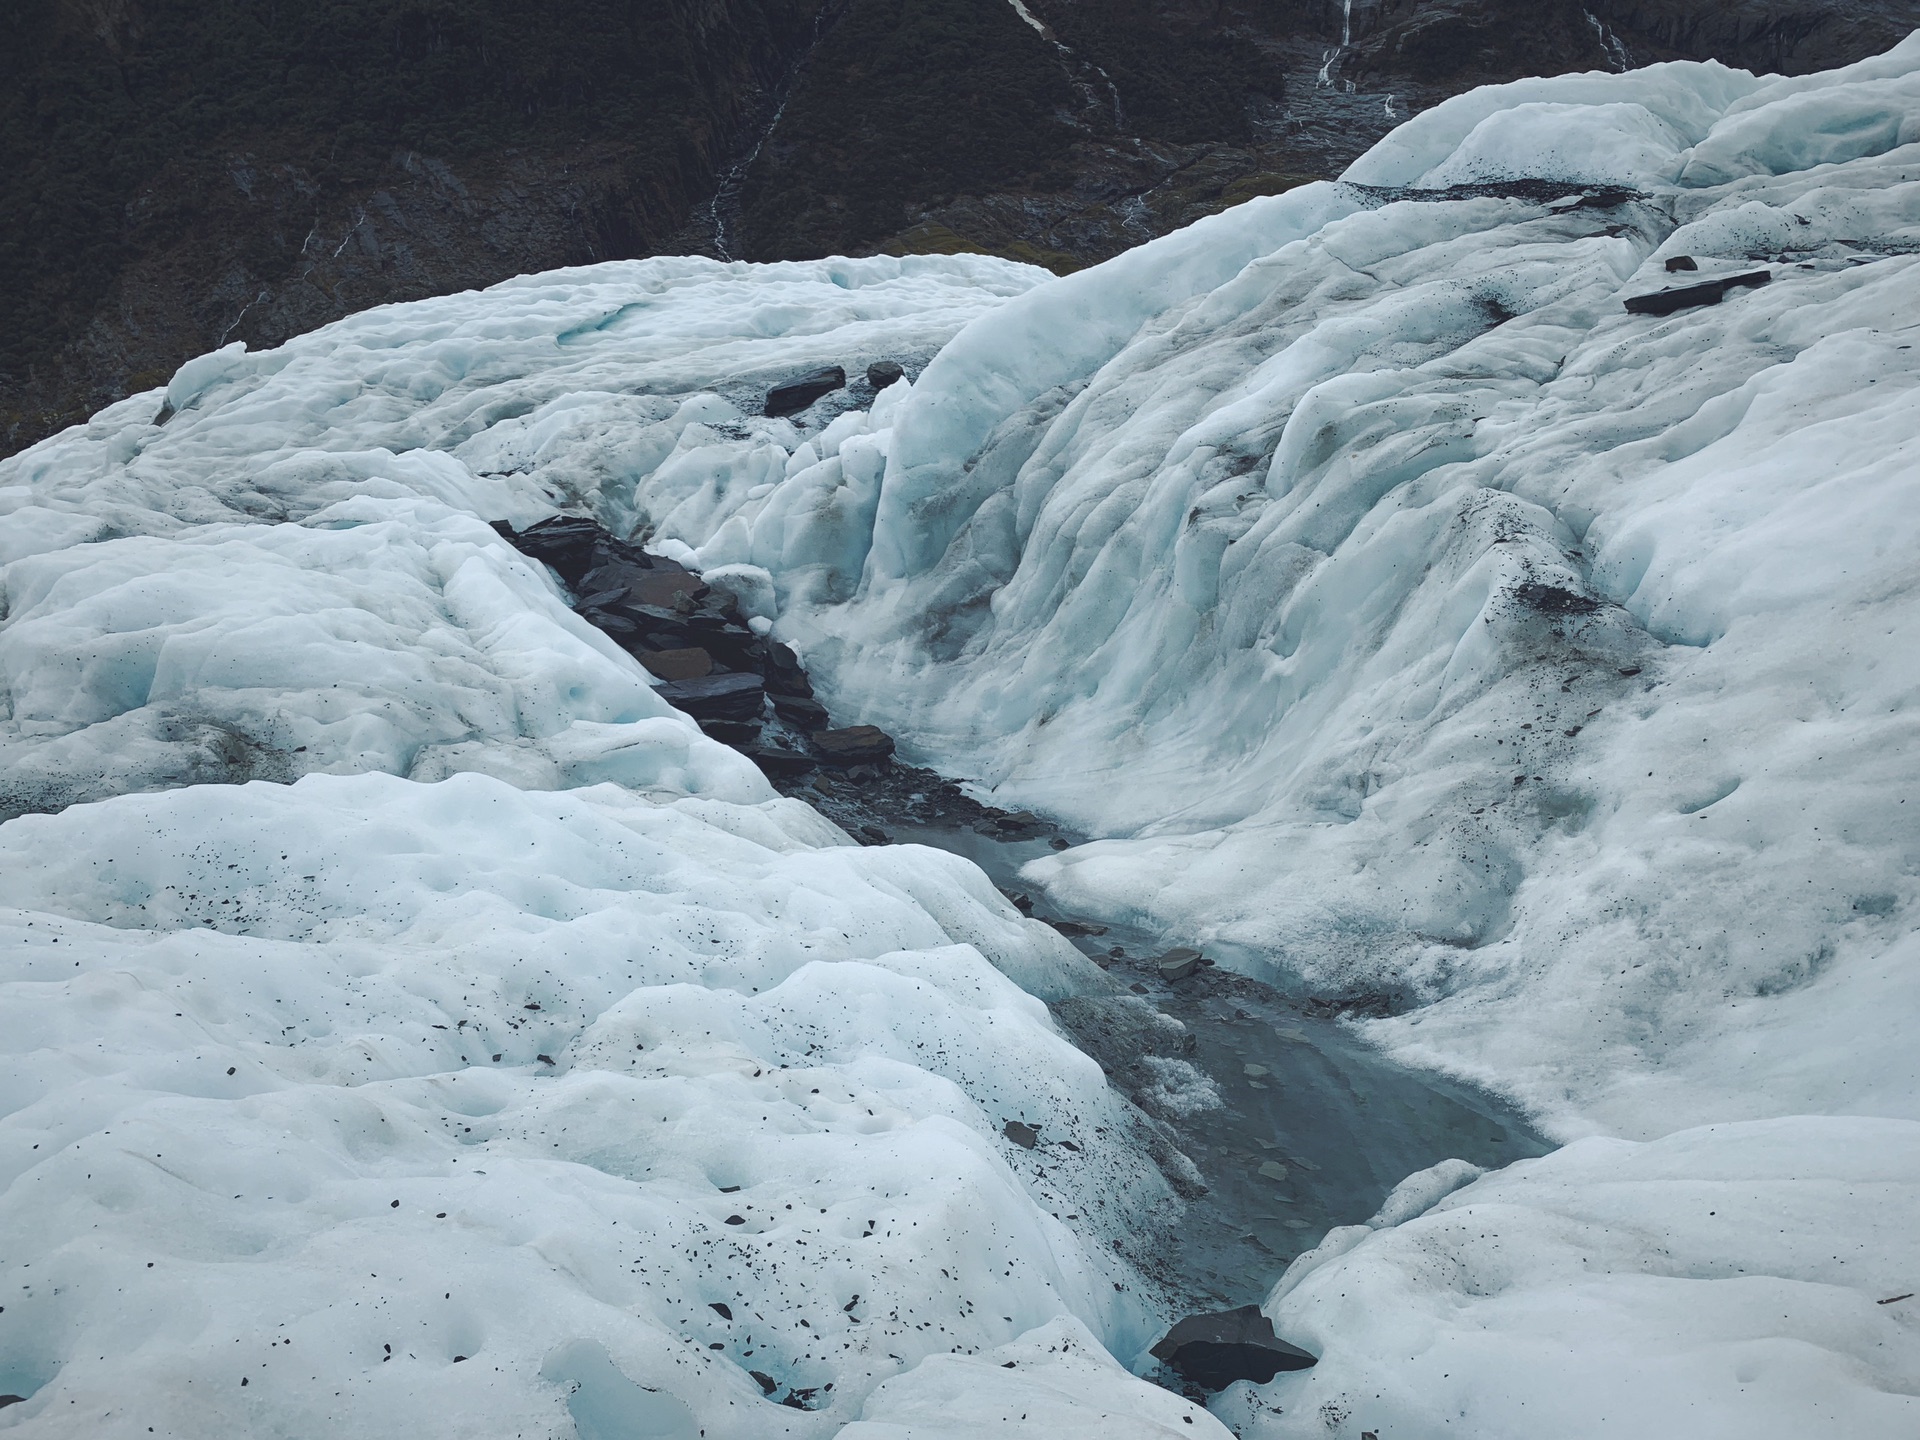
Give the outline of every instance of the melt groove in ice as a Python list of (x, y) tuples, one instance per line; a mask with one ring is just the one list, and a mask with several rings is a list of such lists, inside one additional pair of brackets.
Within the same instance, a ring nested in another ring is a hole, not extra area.
[[(836, 708), (893, 729), (910, 749), (1103, 836), (1030, 872), (1065, 904), (1179, 931), (1248, 966), (1271, 953), (1321, 987), (1397, 990), (1408, 1008), (1367, 1030), (1397, 1055), (1510, 1093), (1572, 1145), (1486, 1177), (1440, 1166), (1294, 1265), (1267, 1308), (1322, 1364), (1215, 1406), (1246, 1435), (1610, 1434), (1898, 1435), (1914, 1424), (1920, 1136), (1916, 1059), (1915, 467), (1920, 447), (1920, 39), (1844, 71), (1783, 81), (1700, 64), (1532, 81), (1462, 95), (1406, 123), (1335, 183), (1254, 202), (1070, 278), (968, 256), (751, 267), (674, 259), (596, 266), (360, 315), (261, 355), (230, 347), (0, 466), (0, 800), (8, 1060), (0, 1390), (29, 1397), (0, 1420), (44, 1435), (310, 1433), (905, 1436), (1222, 1433), (1215, 1420), (1123, 1375), (1162, 1320), (1134, 1283), (1124, 1246), (1167, 1197), (1118, 1103), (1033, 1000), (1092, 982), (1059, 938), (1015, 914), (970, 865), (917, 848), (857, 849), (658, 701), (643, 674), (485, 525), (580, 507), (760, 596)], [(755, 414), (768, 382), (903, 359), (915, 381), (827, 402), (798, 424)], [(1622, 311), (1682, 254), (1710, 276), (1767, 265), (1773, 283), (1656, 320)], [(1001, 1142), (1000, 1120), (1024, 1113), (1084, 1147), (1075, 1163)]]

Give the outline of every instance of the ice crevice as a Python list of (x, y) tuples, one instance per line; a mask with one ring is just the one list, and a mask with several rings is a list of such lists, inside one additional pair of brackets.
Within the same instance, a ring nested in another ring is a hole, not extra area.
[[(1920, 1388), (1910, 1214), (1920, 1185), (1914, 1046), (1916, 526), (1910, 493), (1920, 419), (1920, 40), (1846, 70), (1787, 80), (1696, 64), (1527, 81), (1461, 95), (1403, 124), (1337, 182), (1260, 199), (1069, 278), (982, 257), (877, 257), (753, 267), (671, 257), (584, 267), (356, 316), (261, 355), (230, 346), (0, 466), (0, 998), (8, 1006), (0, 1385), (26, 1397), (4, 1415), (48, 1434), (408, 1432), (820, 1436), (1299, 1434), (1651, 1434), (1684, 1411), (1713, 1435), (1902, 1434)], [(1355, 1028), (1398, 1059), (1511, 1096), (1567, 1146), (1498, 1172), (1429, 1172), (1295, 1262), (1265, 1309), (1320, 1365), (1198, 1408), (1128, 1377), (1167, 1317), (1133, 1264), (1177, 1207), (1134, 1114), (1040, 1004), (1098, 981), (1059, 935), (1017, 913), (969, 863), (919, 846), (858, 847), (660, 699), (646, 673), (492, 528), (581, 512), (733, 587), (804, 661), (834, 712), (883, 724), (909, 754), (1095, 837), (1026, 871), (1062, 909), (1183, 936), (1228, 963), (1318, 994), (1392, 993), (1395, 1012)], [(768, 385), (831, 363), (856, 376), (884, 359), (909, 378), (847, 385), (791, 418), (761, 414)], [(1623, 298), (1762, 267), (1771, 281), (1660, 317), (1627, 313)], [(1006, 1117), (1036, 1116), (1077, 1148), (1011, 1144)]]

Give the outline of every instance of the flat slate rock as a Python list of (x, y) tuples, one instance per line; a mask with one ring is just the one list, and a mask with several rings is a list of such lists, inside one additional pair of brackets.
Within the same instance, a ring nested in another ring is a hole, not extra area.
[(1034, 1149), (1038, 1143), (1039, 1135), (1039, 1128), (1017, 1120), (1006, 1120), (1003, 1125), (1003, 1136), (1012, 1142), (1026, 1149)]
[(859, 725), (840, 729), (814, 732), (810, 738), (822, 757), (834, 763), (850, 765), (883, 761), (894, 753), (896, 742), (885, 732), (871, 725)]
[(1622, 303), (1629, 313), (1665, 316), (1687, 307), (1719, 304), (1728, 289), (1763, 285), (1772, 281), (1771, 271), (1760, 270), (1715, 278), (1692, 285), (1672, 288), (1644, 295), (1627, 297)]
[(1189, 947), (1174, 947), (1163, 954), (1154, 962), (1161, 979), (1171, 982), (1187, 978), (1198, 968), (1202, 958), (1201, 952)]
[(762, 680), (755, 674), (729, 673), (664, 683), (655, 691), (663, 700), (697, 719), (747, 721), (761, 716), (764, 694)]
[(671, 608), (684, 596), (690, 602), (704, 598), (710, 591), (699, 577), (663, 560), (657, 568), (644, 569), (625, 563), (597, 565), (583, 576), (578, 587), (582, 605), (624, 603)]
[(742, 752), (770, 777), (784, 777), (805, 774), (817, 768), (819, 762), (812, 756), (771, 746), (744, 746)]
[(788, 416), (806, 409), (823, 396), (845, 386), (846, 374), (843, 368), (833, 365), (773, 387), (768, 393), (764, 408), (765, 415), (772, 417)]
[(771, 698), (776, 714), (788, 722), (807, 730), (826, 729), (829, 716), (827, 708), (811, 698), (774, 693)]
[(1257, 1306), (1247, 1305), (1232, 1310), (1191, 1316), (1178, 1322), (1150, 1351), (1185, 1379), (1209, 1391), (1221, 1391), (1240, 1379), (1264, 1385), (1280, 1372), (1307, 1369), (1318, 1363), (1316, 1357), (1277, 1338), (1271, 1322)]
[(686, 681), (704, 678), (713, 674), (713, 659), (709, 652), (700, 647), (686, 647), (652, 652), (641, 652), (636, 656), (647, 670), (658, 678), (669, 681)]

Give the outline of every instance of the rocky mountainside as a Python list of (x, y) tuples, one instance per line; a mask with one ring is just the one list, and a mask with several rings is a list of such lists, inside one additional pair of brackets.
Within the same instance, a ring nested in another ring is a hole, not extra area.
[(184, 358), (237, 338), (257, 349), (374, 304), (460, 290), (559, 265), (653, 253), (680, 227), (831, 11), (827, 0), (462, 0), (21, 0), (0, 57), (0, 417), (9, 450), (167, 377)]
[(1399, 121), (1449, 95), (1492, 80), (1688, 57), (1799, 74), (1878, 52), (1920, 23), (1917, 0), (1126, 0), (393, 0), (312, 0), (301, 6), (221, 0), (21, 0), (0, 78), (0, 452), (13, 450), (168, 376), (181, 360), (236, 338), (263, 347), (370, 305), (468, 288), (559, 265), (665, 252), (767, 260), (845, 253), (982, 251), (1072, 270), (1250, 197), (1334, 174)]

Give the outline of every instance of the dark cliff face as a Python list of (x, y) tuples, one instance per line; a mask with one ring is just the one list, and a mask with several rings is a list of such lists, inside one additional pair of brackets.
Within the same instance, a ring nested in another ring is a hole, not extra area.
[[(1614, 50), (1577, 0), (1187, 0), (1023, 0), (1026, 17), (998, 0), (850, 0), (846, 14), (801, 68), (787, 107), (742, 179), (735, 232), (741, 253), (756, 259), (870, 250), (983, 250), (1065, 269), (1094, 262), (1223, 207), (1338, 171), (1410, 113), (1476, 84), (1573, 69), (1617, 67)], [(952, 68), (929, 86), (915, 60), (930, 33), (951, 41)]]
[[(849, 0), (842, 18), (801, 67), (785, 109), (719, 209), (732, 217), (724, 252), (761, 260), (836, 253), (987, 251), (1064, 270), (1097, 261), (1229, 205), (1315, 178), (1331, 177), (1407, 116), (1471, 87), (1538, 74), (1623, 69), (1657, 60), (1714, 58), (1753, 69), (1803, 73), (1882, 52), (1920, 24), (1920, 0), (1350, 0), (1023, 0), (1028, 21), (1001, 0)], [(692, 233), (683, 243), (712, 249), (712, 236)]]
[(986, 251), (1071, 270), (1253, 196), (1334, 174), (1406, 116), (1474, 85), (1524, 76), (1698, 57), (1798, 74), (1881, 52), (1920, 24), (1917, 0), (1351, 0), (856, 0), (19, 0), (0, 72), (0, 454), (13, 450), (132, 391), (163, 382), (183, 359), (234, 338), (260, 348), (369, 305), (488, 284), (517, 273), (656, 252), (781, 260), (834, 253)]
[(831, 0), (17, 0), (0, 62), (0, 360), (0, 437), (11, 450), (128, 392), (162, 382), (183, 358), (234, 338), (262, 347), (369, 305), (488, 284), (527, 270), (655, 252), (711, 193), (716, 173), (806, 47)]
[(1708, 5), (1697, 0), (1590, 0), (1589, 9), (1626, 44), (1636, 65), (1671, 59), (1714, 59), (1759, 73), (1805, 74), (1840, 66), (1889, 49), (1920, 26), (1920, 7), (1903, 0), (1723, 0)]

